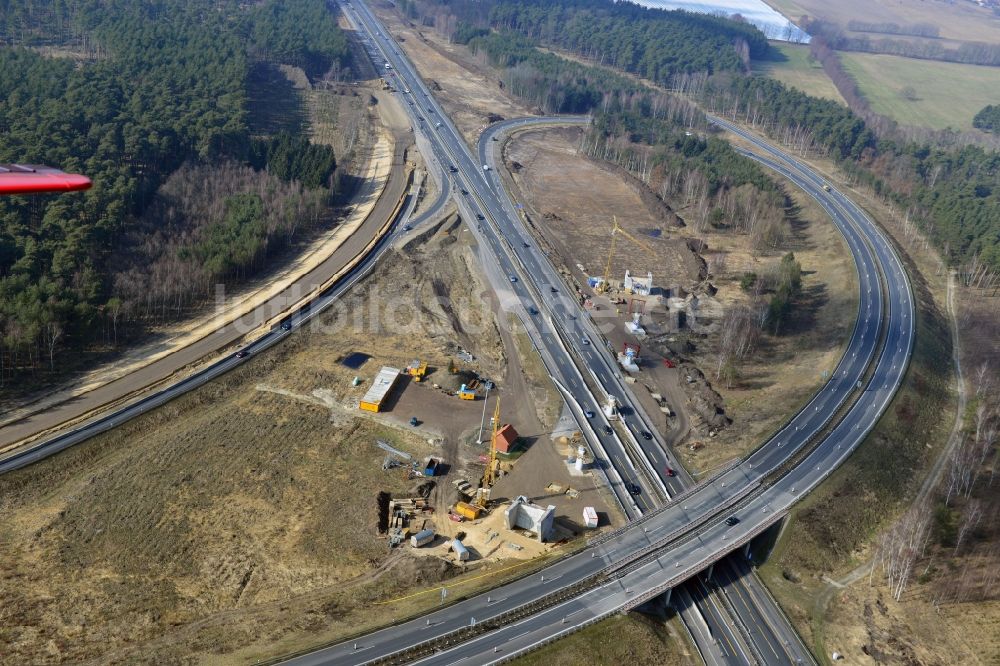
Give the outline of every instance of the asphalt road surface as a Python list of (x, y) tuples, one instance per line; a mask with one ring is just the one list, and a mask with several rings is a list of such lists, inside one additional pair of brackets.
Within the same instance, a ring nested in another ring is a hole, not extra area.
[[(595, 574), (612, 575), (611, 581), (534, 615), (426, 659), (435, 663), (489, 663), (553, 639), (608, 614), (634, 607), (672, 588), (744, 544), (782, 517), (789, 507), (832, 472), (866, 436), (887, 406), (904, 375), (913, 344), (913, 306), (906, 274), (890, 243), (860, 209), (836, 190), (826, 192), (824, 182), (804, 165), (758, 138), (745, 136), (770, 157), (761, 161), (784, 174), (818, 201), (844, 234), (859, 268), (860, 299), (858, 318), (846, 351), (827, 384), (774, 437), (741, 462), (660, 509), (648, 511), (614, 538), (553, 565), (538, 576), (531, 576), (425, 616), (294, 660), (303, 664), (356, 664), (376, 659), (538, 601), (545, 594), (592, 578)], [(473, 160), (458, 135), (408, 63), (364, 5), (355, 2), (356, 15), (422, 110), (439, 118), (442, 125), (427, 129), (471, 191), (468, 206), (482, 216), (481, 234), (497, 249), (497, 260), (510, 270), (512, 290), (523, 303), (544, 311), (555, 348), (564, 345), (588, 362), (597, 380), (606, 360), (596, 350), (593, 325), (570, 298), (539, 298), (562, 286), (550, 265), (534, 251), (515, 215), (504, 208), (500, 185), (485, 160)], [(798, 465), (777, 479), (771, 477), (791, 455), (811, 443), (857, 390), (862, 396)], [(596, 406), (586, 388), (569, 386), (573, 398), (583, 405)], [(734, 526), (725, 521), (733, 514), (740, 518)], [(633, 424), (642, 424), (638, 409)]]
[(358, 230), (324, 261), (290, 287), (239, 320), (224, 326), (205, 337), (181, 349), (120, 378), (40, 412), (0, 428), (0, 447), (15, 443), (83, 416), (93, 411), (121, 400), (141, 390), (169, 379), (205, 357), (240, 341), (249, 330), (277, 316), (293, 303), (327, 281), (345, 267), (375, 236), (406, 191), (407, 183), (404, 173), (403, 155), (410, 138), (404, 134), (397, 137), (389, 180), (381, 197)]
[[(240, 359), (231, 353), (180, 380), (130, 401), (124, 406), (51, 435), (0, 459), (0, 474), (31, 464), (88, 439), (159, 406), (225, 373), (247, 360), (251, 356), (278, 343), (293, 330), (326, 308), (342, 293), (368, 272), (389, 245), (394, 233), (398, 234), (403, 223), (399, 223), (373, 248), (364, 261), (314, 301), (312, 305), (287, 317), (288, 330), (278, 327), (243, 348), (247, 356)], [(144, 368), (77, 398), (0, 430), (0, 434), (9, 441), (15, 441), (50, 424), (60, 423), (160, 381), (207, 355), (240, 339), (244, 335), (235, 324), (230, 324), (201, 340)], [(404, 194), (408, 181), (403, 175), (402, 158), (406, 145), (399, 140), (393, 162), (393, 174), (383, 195), (359, 229), (325, 261), (290, 288), (259, 308), (251, 316), (258, 322), (268, 321), (287, 308), (289, 303), (322, 284), (351, 262), (374, 238)], [(403, 219), (410, 214), (414, 201), (408, 200), (403, 207), (398, 218)]]

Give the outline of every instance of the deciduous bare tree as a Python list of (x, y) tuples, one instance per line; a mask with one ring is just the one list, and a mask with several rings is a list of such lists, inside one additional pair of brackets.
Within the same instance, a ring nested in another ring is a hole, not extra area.
[(929, 535), (930, 516), (926, 505), (921, 503), (913, 506), (888, 530), (880, 538), (875, 561), (881, 565), (893, 598), (899, 601), (911, 577), (914, 563), (924, 553)]

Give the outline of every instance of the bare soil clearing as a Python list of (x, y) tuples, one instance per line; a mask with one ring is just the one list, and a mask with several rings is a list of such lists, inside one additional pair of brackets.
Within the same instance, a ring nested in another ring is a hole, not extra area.
[[(335, 110), (329, 108), (330, 99), (322, 98), (331, 91), (301, 91), (309, 97), (314, 125), (320, 133), (316, 139), (328, 138), (331, 122), (343, 130), (350, 125), (357, 134), (353, 148), (355, 155), (350, 164), (363, 184), (334, 226), (305, 247), (282, 268), (223, 294), (224, 298), (190, 319), (164, 327), (149, 336), (146, 342), (122, 353), (112, 362), (94, 368), (70, 383), (48, 391), (42, 396), (30, 396), (4, 406), (1, 426), (87, 393), (145, 367), (198, 341), (232, 321), (251, 313), (316, 269), (350, 239), (373, 210), (388, 182), (395, 149), (409, 139), (407, 132), (409, 125), (401, 108), (392, 96), (382, 91), (359, 86), (366, 96), (370, 93), (382, 101), (374, 109), (358, 108), (353, 97), (344, 98)], [(24, 439), (25, 433), (18, 431), (3, 440), (6, 444)], [(60, 417), (54, 413), (49, 420), (51, 426), (57, 425)], [(313, 287), (307, 284), (301, 293), (307, 293)]]
[[(273, 350), (259, 356), (231, 374), (114, 431), (0, 480), (0, 571), (0, 639), (6, 647), (0, 663), (31, 663), (98, 660), (102, 663), (246, 662), (336, 639), (436, 604), (437, 594), (412, 594), (447, 582), (455, 597), (521, 573), (526, 565), (507, 547), (462, 567), (436, 557), (410, 557), (404, 550), (391, 553), (377, 533), (377, 493), (414, 497), (421, 479), (407, 481), (401, 469), (382, 471), (384, 452), (374, 445), (380, 438), (422, 460), (432, 455), (448, 461), (450, 469), (431, 494), (438, 524), (454, 497), (450, 481), (462, 474), (473, 481), (482, 471), (477, 450), (460, 442), (478, 426), (482, 401), (465, 404), (431, 385), (453, 379), (446, 367), (460, 347), (474, 353), (474, 362), (460, 362), (461, 369), (494, 377), (512, 414), (525, 410), (503, 380), (507, 357), (491, 311), (469, 305), (492, 300), (475, 270), (468, 234), (454, 220), (423, 233), (402, 251), (391, 255), (335, 308)], [(416, 356), (433, 366), (426, 385), (401, 387), (384, 414), (362, 415), (353, 407), (381, 364), (403, 367)], [(355, 371), (339, 360), (358, 350), (373, 357)], [(410, 411), (419, 411), (420, 425), (409, 426)], [(529, 384), (542, 384), (527, 366)], [(544, 547), (546, 558), (559, 551)]]
[[(833, 369), (854, 323), (857, 305), (857, 275), (840, 235), (811, 200), (788, 188), (800, 213), (791, 238), (781, 250), (767, 253), (750, 252), (748, 238), (725, 233), (699, 234), (673, 224), (675, 214), (626, 175), (577, 153), (580, 129), (547, 129), (521, 132), (505, 147), (505, 159), (529, 222), (552, 257), (559, 257), (571, 282), (588, 294), (586, 275), (603, 275), (610, 247), (613, 219), (642, 245), (620, 236), (611, 263), (611, 275), (621, 280), (626, 269), (640, 276), (652, 271), (655, 285), (686, 290), (704, 289), (706, 278), (719, 290), (713, 297), (722, 309), (745, 298), (738, 284), (744, 272), (766, 273), (786, 251), (793, 251), (803, 267), (803, 297), (792, 329), (782, 336), (769, 336), (755, 357), (743, 366), (741, 379), (730, 389), (709, 374), (714, 364), (714, 341), (682, 329), (670, 334), (666, 329), (668, 322), (662, 320), (664, 347), (686, 350), (681, 354), (693, 362), (692, 370), (669, 369), (662, 364), (661, 345), (637, 339), (623, 329), (634, 303), (615, 305), (598, 298), (604, 309), (594, 313), (617, 352), (623, 343), (640, 344), (647, 369), (639, 373), (635, 392), (651, 414), (660, 413), (650, 394), (660, 392), (678, 415), (661, 424), (671, 443), (685, 447), (677, 449), (686, 465), (695, 472), (709, 470), (755, 446), (811, 396), (823, 380), (820, 372)], [(713, 414), (712, 387), (723, 397), (721, 405), (734, 423), (718, 430), (706, 419)], [(689, 385), (683, 376), (701, 367), (711, 384), (707, 394), (701, 384)], [(658, 331), (656, 317), (648, 326), (651, 334)]]

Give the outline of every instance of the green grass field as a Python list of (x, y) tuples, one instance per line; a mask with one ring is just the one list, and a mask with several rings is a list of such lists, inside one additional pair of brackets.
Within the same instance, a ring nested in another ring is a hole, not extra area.
[[(1000, 35), (1000, 18), (993, 14), (990, 9), (978, 7), (974, 2), (943, 2), (923, 0), (898, 0), (874, 2), (870, 0), (786, 0), (765, 0), (766, 3), (794, 21), (805, 15), (835, 22), (845, 28), (853, 18), (871, 22), (894, 22), (898, 24), (929, 23), (939, 27), (941, 39), (995, 43)], [(906, 39), (906, 37), (891, 35), (895, 39)]]
[[(959, 130), (970, 130), (974, 115), (986, 105), (1000, 103), (1000, 67), (989, 67), (913, 59), (894, 56), (841, 52), (840, 56), (846, 69), (856, 80), (861, 91), (869, 101), (874, 111), (887, 116), (902, 124), (942, 129), (949, 127)], [(907, 87), (913, 88), (917, 97), (912, 101), (903, 97), (902, 90)]]
[(660, 666), (683, 666), (701, 662), (691, 656), (690, 648), (677, 629), (680, 625), (678, 620), (673, 620), (673, 630), (660, 621), (633, 613), (626, 616), (616, 615), (583, 629), (560, 640), (514, 660), (513, 666), (575, 666), (579, 664), (656, 664)]
[(753, 62), (753, 73), (771, 77), (812, 96), (834, 100), (843, 103), (843, 99), (818, 62), (809, 60), (809, 47), (805, 45), (782, 44), (771, 42), (772, 55), (770, 59)]

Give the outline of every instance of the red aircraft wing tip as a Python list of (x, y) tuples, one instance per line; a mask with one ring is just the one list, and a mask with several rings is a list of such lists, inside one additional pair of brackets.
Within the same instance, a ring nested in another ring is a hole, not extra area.
[(87, 177), (77, 174), (68, 174), (58, 170), (44, 167), (34, 168), (26, 168), (19, 165), (0, 165), (0, 195), (51, 193), (86, 190), (92, 186), (92, 181)]

